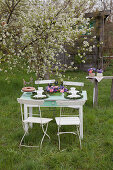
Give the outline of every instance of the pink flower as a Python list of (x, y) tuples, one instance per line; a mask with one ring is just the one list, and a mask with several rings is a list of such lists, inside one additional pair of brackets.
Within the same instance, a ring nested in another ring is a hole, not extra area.
[(50, 87), (47, 87), (46, 90), (49, 91), (50, 89)]
[(93, 71), (94, 70), (90, 70), (89, 73), (92, 73)]
[(50, 89), (50, 92), (53, 92), (53, 89)]
[(60, 92), (63, 93), (64, 91), (64, 89), (61, 89)]
[(56, 88), (58, 88), (58, 86), (53, 87)]

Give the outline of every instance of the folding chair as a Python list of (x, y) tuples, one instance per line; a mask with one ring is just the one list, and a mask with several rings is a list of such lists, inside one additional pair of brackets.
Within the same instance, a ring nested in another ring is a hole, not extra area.
[[(45, 137), (46, 135), (50, 140), (50, 136), (47, 134), (48, 124), (52, 119), (48, 118), (42, 118), (41, 113), (41, 111), (40, 106), (44, 104), (42, 103), (45, 101), (41, 100), (40, 99), (37, 103), (37, 99), (35, 102), (35, 100), (31, 102), (32, 101), (20, 99), (17, 99), (20, 104), (21, 110), (22, 121), (23, 127), (24, 127), (27, 122), (27, 124), (30, 123), (36, 123), (41, 125), (43, 133), (43, 136), (41, 140), (40, 148), (42, 148), (42, 144)], [(36, 116), (35, 117), (31, 116), (30, 117), (30, 113), (27, 113), (28, 117), (26, 119), (23, 112), (23, 108), (22, 106), (23, 104), (27, 104), (27, 107), (39, 107), (39, 114), (31, 114)], [(24, 137), (25, 137), (27, 133), (26, 130), (20, 142), (20, 146), (31, 147), (40, 147), (38, 146), (30, 146), (23, 144)], [(45, 125), (45, 129), (44, 127)]]
[[(67, 107), (73, 108), (74, 104), (74, 101), (66, 101), (58, 100), (60, 101), (56, 101), (58, 106), (60, 106), (60, 117), (55, 117), (56, 123), (58, 127), (58, 131), (57, 136), (58, 134), (59, 148), (60, 151), (60, 135), (62, 134), (66, 134), (70, 133), (76, 135), (80, 136), (79, 137), (80, 145), (81, 148), (81, 144), (80, 131), (80, 119), (79, 115), (73, 114), (75, 115), (69, 115), (71, 114), (64, 115), (62, 112), (62, 108)], [(69, 132), (62, 131), (64, 132), (60, 131), (61, 126), (70, 126), (68, 125), (76, 126), (76, 130), (74, 131), (67, 131)]]

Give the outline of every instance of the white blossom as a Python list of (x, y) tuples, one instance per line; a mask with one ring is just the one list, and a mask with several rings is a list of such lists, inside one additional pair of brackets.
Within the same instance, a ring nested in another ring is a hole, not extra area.
[[(84, 14), (83, 14), (81, 5), (82, 1), (71, 0), (71, 5), (67, 4), (66, 8), (64, 10), (64, 5), (66, 5), (66, 1), (61, 3), (60, 4), (60, 0), (56, 7), (55, 0), (53, 4), (53, 0), (52, 2), (47, 1), (46, 0), (44, 4), (43, 1), (29, 1), (25, 0), (25, 5), (21, 6), (25, 10), (20, 10), (17, 18), (9, 24), (5, 24), (0, 30), (2, 30), (2, 36), (1, 40), (5, 48), (9, 47), (7, 52), (11, 54), (8, 56), (3, 55), (7, 63), (10, 70), (18, 66), (22, 68), (26, 68), (28, 73), (34, 71), (38, 75), (44, 76), (46, 72), (47, 74), (51, 73), (54, 65), (55, 65), (56, 73), (57, 75), (59, 71), (59, 66), (65, 71), (67, 68), (71, 69), (75, 62), (71, 62), (69, 67), (66, 63), (63, 68), (61, 63), (54, 57), (57, 57), (61, 54), (65, 53), (68, 57), (72, 56), (67, 53), (67, 50), (63, 44), (68, 43), (69, 46), (74, 47), (75, 45), (75, 40), (78, 40), (80, 36), (92, 31), (88, 28), (89, 24), (89, 19), (84, 18)], [(88, 42), (86, 37), (85, 37), (82, 45), (77, 49), (79, 58), (84, 62), (85, 61), (81, 59), (85, 56), (85, 52), (89, 46), (89, 51), (91, 51), (91, 47)], [(77, 14), (75, 8), (80, 10), (80, 13), (77, 18)], [(10, 31), (11, 27), (16, 29)], [(62, 74), (59, 74), (60, 79), (62, 76)], [(5, 15), (2, 21), (5, 21)]]

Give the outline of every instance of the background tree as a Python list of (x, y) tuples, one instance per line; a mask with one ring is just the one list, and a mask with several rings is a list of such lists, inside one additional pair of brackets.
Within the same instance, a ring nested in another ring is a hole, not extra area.
[[(0, 45), (2, 60), (6, 61), (9, 67), (9, 69), (21, 67), (27, 66), (27, 71), (29, 72), (34, 71), (38, 78), (42, 78), (46, 75), (47, 71), (49, 74), (53, 72), (53, 69), (55, 66), (56, 74), (61, 76), (59, 73), (59, 68), (62, 69), (62, 65), (57, 59), (56, 61), (56, 56), (62, 53), (67, 53), (67, 57), (70, 56), (67, 51), (64, 44), (66, 44), (74, 48), (75, 40), (79, 39), (80, 35), (86, 34), (90, 34), (92, 29), (89, 26), (89, 19), (84, 18), (84, 12), (83, 14), (84, 9), (88, 9), (89, 7), (86, 2), (91, 3), (91, 1), (83, 0), (85, 1), (73, 0), (69, 0), (61, 1), (57, 0), (45, 1), (38, 1), (34, 0), (30, 1), (20, 0), (1, 0), (1, 8), (2, 8), (0, 16), (1, 16), (1, 20), (0, 33), (2, 38), (0, 39), (1, 43)], [(83, 48), (85, 54), (85, 49), (91, 49), (91, 48), (85, 37), (81, 44), (82, 48), (82, 54), (79, 48), (78, 53), (79, 58), (83, 58)], [(63, 66), (64, 71), (68, 68), (65, 65), (65, 70)], [(80, 61), (84, 62), (84, 58)]]
[(11, 70), (17, 66), (17, 62), (18, 63), (18, 67), (19, 69), (19, 64), (22, 65), (19, 63), (23, 63), (22, 60), (23, 59), (19, 57), (19, 49), (23, 48), (22, 47), (21, 40), (23, 24), (19, 22), (21, 15), (22, 12), (27, 13), (27, 9), (29, 9), (28, 3), (25, 2), (27, 1), (21, 0), (2, 0), (4, 1), (0, 1), (0, 52), (1, 62), (5, 63), (5, 67), (3, 63), (3, 65), (2, 69), (5, 69), (6, 71), (6, 66), (7, 64), (7, 69)]

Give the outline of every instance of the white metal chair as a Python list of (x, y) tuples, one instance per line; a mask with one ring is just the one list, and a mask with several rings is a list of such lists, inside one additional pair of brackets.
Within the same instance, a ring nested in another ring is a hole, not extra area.
[[(67, 107), (72, 107), (73, 109), (74, 101), (63, 101), (59, 100), (58, 102), (57, 100), (57, 105), (60, 106), (61, 106), (60, 109), (60, 117), (55, 117), (56, 122), (58, 126), (58, 131), (57, 136), (58, 134), (59, 148), (60, 151), (60, 135), (62, 134), (66, 134), (70, 133), (76, 135), (80, 136), (79, 137), (80, 144), (80, 148), (81, 148), (81, 144), (80, 131), (80, 119), (79, 115), (73, 114), (75, 115), (66, 114), (65, 116), (62, 112), (62, 108), (66, 107), (69, 106)], [(62, 131), (64, 132), (60, 131), (61, 126), (70, 126), (68, 125), (76, 126), (76, 127), (75, 131), (70, 132), (69, 130), (68, 132)]]
[[(21, 109), (21, 113), (23, 126), (24, 127), (27, 122), (27, 124), (30, 123), (36, 123), (41, 125), (43, 133), (43, 136), (41, 140), (40, 148), (42, 148), (42, 144), (45, 136), (47, 136), (50, 140), (50, 136), (47, 134), (48, 124), (52, 119), (50, 118), (42, 118), (41, 114), (41, 110), (40, 107), (43, 103), (45, 101), (41, 100), (36, 101), (38, 100), (31, 101), (33, 102), (31, 103), (32, 102), (28, 100), (24, 100), (19, 98), (17, 99), (20, 104)], [(27, 112), (28, 118), (27, 116), (26, 120), (23, 112), (23, 108), (22, 106), (23, 104), (27, 104), (27, 107), (39, 107), (39, 114), (31, 114), (36, 116), (37, 117), (30, 116), (29, 112), (28, 114)], [(25, 131), (25, 132), (20, 142), (20, 146), (31, 147), (40, 147), (38, 146), (30, 146), (23, 144), (24, 137), (25, 137), (28, 132)], [(38, 105), (37, 103), (38, 101)], [(45, 129), (44, 127), (45, 125)]]
[(75, 82), (67, 81), (63, 81), (63, 85), (68, 85), (79, 86), (83, 87), (84, 85), (84, 83), (82, 82)]
[(37, 85), (42, 84), (48, 84), (56, 82), (55, 81), (55, 79), (51, 80), (37, 80), (36, 79), (35, 84), (39, 84)]

